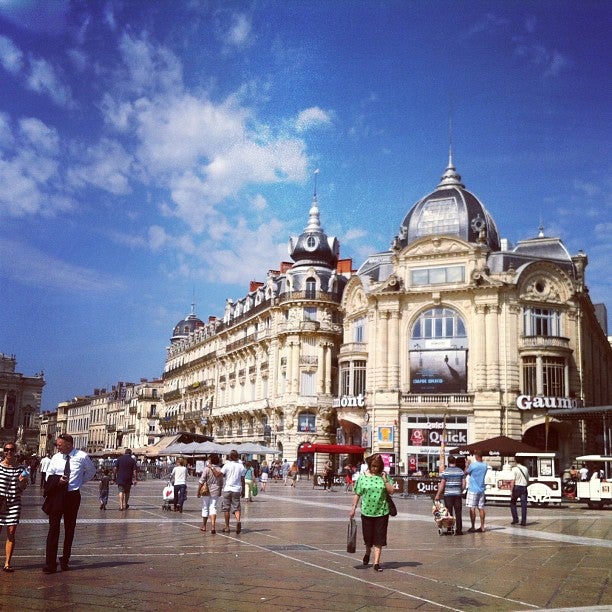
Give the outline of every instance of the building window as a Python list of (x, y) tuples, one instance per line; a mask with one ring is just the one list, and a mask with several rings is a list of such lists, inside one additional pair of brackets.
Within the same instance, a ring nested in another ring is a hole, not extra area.
[(316, 296), (316, 280), (310, 276), (306, 281), (305, 286), (305, 297), (309, 299), (314, 299)]
[(317, 308), (315, 307), (308, 307), (304, 308), (304, 320), (307, 321), (316, 321), (317, 319)]
[(314, 372), (308, 372), (304, 371), (301, 375), (301, 395), (306, 396), (316, 396), (316, 391), (315, 387), (316, 383), (316, 376)]
[(542, 308), (524, 308), (524, 332), (525, 336), (553, 336), (557, 337), (561, 335), (560, 322), (560, 314), (557, 310)]
[(535, 396), (538, 395), (550, 397), (564, 397), (567, 395), (565, 383), (565, 374), (566, 366), (565, 359), (561, 357), (543, 356), (545, 357), (527, 356), (522, 359), (523, 389), (523, 394)]
[(538, 392), (537, 387), (537, 365), (535, 356), (528, 356), (523, 359), (523, 392), (528, 395), (537, 395)]
[(439, 267), (416, 269), (411, 271), (411, 284), (415, 286), (435, 284), (443, 284), (464, 282), (465, 274), (465, 270), (464, 266), (450, 266), (446, 267)]
[(426, 311), (422, 313), (413, 328), (412, 335), (413, 340), (440, 338), (466, 338), (465, 326), (463, 320), (454, 310), (445, 308), (434, 308)]
[(357, 396), (361, 394), (365, 394), (366, 380), (366, 360), (357, 360), (350, 362), (345, 362), (340, 364), (340, 395), (345, 396)]
[(361, 343), (365, 342), (365, 317), (360, 317), (354, 321), (353, 326), (353, 341), (357, 343)]
[(298, 418), (298, 432), (316, 432), (316, 417), (314, 414), (306, 413), (301, 413)]

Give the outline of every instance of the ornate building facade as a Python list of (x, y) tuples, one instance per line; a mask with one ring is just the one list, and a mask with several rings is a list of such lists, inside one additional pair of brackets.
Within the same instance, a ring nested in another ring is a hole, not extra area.
[(30, 377), (16, 371), (16, 356), (0, 354), (0, 429), (2, 433), (3, 440), (15, 440), (23, 451), (32, 453), (37, 451), (38, 447), (39, 417), (43, 387), (45, 383), (42, 372)]
[(292, 262), (282, 264), (279, 270), (269, 270), (266, 282), (252, 282), (248, 294), (237, 301), (228, 300), (222, 318), (210, 317), (205, 324), (193, 312), (176, 325), (167, 354), (164, 375), (164, 414), (160, 423), (166, 433), (188, 431), (210, 435), (218, 442), (262, 442), (279, 449), (287, 458), (296, 458), (299, 448), (306, 443), (335, 440), (337, 424), (333, 402), (337, 386), (337, 356), (342, 334), (340, 303), (343, 289), (352, 272), (351, 261), (339, 259), (339, 245), (335, 238), (327, 236), (321, 225), (316, 194), (302, 235), (289, 239), (289, 252)]
[(339, 422), (351, 442), (362, 440), (363, 445), (388, 454), (400, 471), (436, 471), (441, 446), (452, 447), (503, 434), (559, 453), (562, 462), (588, 451), (597, 452), (601, 426), (597, 420), (589, 421), (585, 429), (547, 417), (549, 408), (608, 405), (612, 404), (612, 350), (596, 314), (585, 283), (586, 254), (570, 255), (560, 239), (543, 235), (521, 241), (513, 248), (500, 237), (494, 220), (479, 199), (465, 188), (451, 158), (438, 187), (408, 210), (389, 251), (372, 255), (349, 281), (342, 298), (344, 340), (339, 353), (340, 387), (336, 402)]

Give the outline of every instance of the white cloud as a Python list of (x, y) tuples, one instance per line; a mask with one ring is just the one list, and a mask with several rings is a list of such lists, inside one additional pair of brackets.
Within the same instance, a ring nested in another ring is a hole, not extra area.
[(31, 90), (41, 94), (47, 95), (59, 106), (67, 108), (74, 108), (75, 104), (69, 87), (61, 83), (60, 79), (51, 65), (46, 60), (42, 59), (30, 58), (30, 73), (27, 79), (27, 85)]
[(13, 74), (19, 73), (22, 67), (23, 61), (23, 55), (20, 49), (14, 45), (14, 43), (8, 38), (0, 35), (0, 63), (4, 68), (4, 69)]
[(56, 129), (48, 126), (36, 118), (24, 118), (19, 121), (20, 131), (24, 141), (32, 145), (33, 148), (46, 153), (53, 154), (58, 153), (59, 149), (59, 136)]
[(89, 184), (109, 192), (115, 195), (124, 195), (130, 192), (129, 178), (133, 159), (118, 142), (108, 139), (104, 139), (97, 144), (87, 149), (84, 153), (85, 162), (68, 170), (68, 179), (73, 186), (81, 186)]
[(94, 292), (99, 293), (124, 289), (124, 284), (120, 281), (99, 271), (73, 265), (56, 257), (46, 254), (28, 245), (16, 240), (0, 238), (0, 275), (26, 285), (38, 287), (45, 287), (60, 291), (78, 294), (85, 292)]
[(302, 132), (314, 127), (325, 126), (331, 124), (331, 114), (318, 107), (311, 107), (300, 112), (296, 120), (295, 125), (298, 132)]
[(148, 231), (149, 245), (152, 250), (156, 251), (162, 248), (168, 242), (168, 237), (164, 228), (157, 225), (155, 225), (150, 227)]
[(592, 182), (588, 182), (580, 179), (574, 179), (573, 184), (574, 188), (579, 192), (589, 197), (594, 197), (600, 194), (601, 190), (600, 186)]
[(266, 209), (268, 205), (265, 197), (260, 194), (256, 194), (251, 200), (251, 204), (254, 209), (260, 211)]
[(234, 47), (245, 47), (250, 41), (250, 35), (252, 27), (250, 19), (244, 14), (235, 14), (232, 18), (232, 23), (225, 37), (225, 44)]
[(140, 94), (153, 90), (163, 92), (175, 91), (182, 86), (182, 65), (173, 52), (162, 46), (156, 47), (149, 42), (145, 34), (139, 38), (133, 37), (128, 34), (123, 34), (119, 46), (124, 64), (128, 71), (128, 78), (123, 80), (123, 85)]
[(515, 55), (525, 60), (542, 71), (543, 76), (548, 77), (557, 76), (569, 63), (566, 57), (556, 50), (552, 50), (543, 44), (525, 42), (523, 37), (515, 37)]
[(354, 228), (346, 231), (344, 235), (343, 240), (348, 242), (351, 241), (358, 240), (368, 235), (366, 231), (358, 228)]
[[(0, 183), (3, 188), (0, 192), (0, 217), (4, 214), (17, 217), (34, 214), (50, 215), (61, 210), (69, 210), (73, 203), (57, 188), (61, 181), (58, 159), (59, 141), (56, 131), (37, 119), (26, 118), (19, 121), (19, 135), (14, 134), (6, 115), (1, 115), (0, 120), (0, 134), (4, 134), (3, 144), (4, 148), (0, 161)], [(19, 149), (14, 148), (15, 143), (19, 143)]]

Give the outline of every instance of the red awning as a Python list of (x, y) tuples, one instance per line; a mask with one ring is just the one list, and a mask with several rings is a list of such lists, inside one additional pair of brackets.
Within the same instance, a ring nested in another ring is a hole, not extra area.
[(353, 445), (325, 444), (317, 443), (312, 444), (305, 444), (300, 447), (298, 451), (300, 453), (319, 453), (342, 454), (363, 454), (367, 449), (361, 446)]

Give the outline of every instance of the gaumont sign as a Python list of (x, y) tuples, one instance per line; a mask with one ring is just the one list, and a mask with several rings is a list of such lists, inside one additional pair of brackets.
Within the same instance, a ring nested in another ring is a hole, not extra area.
[(545, 396), (539, 396), (519, 395), (516, 401), (517, 408), (521, 410), (540, 409), (569, 409), (581, 407), (581, 401), (574, 398), (553, 397)]
[(334, 398), (333, 403), (333, 408), (358, 407), (365, 407), (365, 399), (362, 393), (357, 396), (342, 396), (338, 398)]

